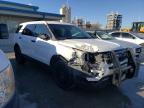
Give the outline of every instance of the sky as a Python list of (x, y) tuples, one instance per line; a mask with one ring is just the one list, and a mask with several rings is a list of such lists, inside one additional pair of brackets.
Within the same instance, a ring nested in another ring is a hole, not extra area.
[[(79, 18), (80, 17), (84, 18), (88, 21), (94, 22), (92, 23), (99, 22), (104, 28), (106, 25), (106, 15), (111, 12), (117, 12), (123, 15), (122, 23), (122, 27), (131, 27), (132, 22), (135, 21), (144, 21), (144, 0), (68, 0), (71, 7), (72, 13), (72, 18), (75, 16)], [(47, 12), (52, 13), (59, 13), (59, 10), (62, 5), (67, 3), (67, 0), (7, 0), (5, 1), (10, 1), (20, 3), (35, 5), (39, 7), (39, 11)]]

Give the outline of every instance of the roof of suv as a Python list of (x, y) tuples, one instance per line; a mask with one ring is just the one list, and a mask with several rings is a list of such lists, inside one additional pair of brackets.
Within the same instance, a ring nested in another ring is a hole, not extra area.
[(56, 21), (32, 21), (30, 22), (26, 22), (19, 24), (21, 25), (34, 24), (45, 24), (43, 23), (52, 24), (60, 24), (69, 25), (73, 25), (69, 23), (65, 23)]

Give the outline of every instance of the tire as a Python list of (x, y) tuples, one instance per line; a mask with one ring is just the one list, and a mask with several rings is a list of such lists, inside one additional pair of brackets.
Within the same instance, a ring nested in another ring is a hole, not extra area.
[(74, 88), (74, 79), (72, 71), (68, 66), (66, 60), (65, 60), (60, 57), (57, 58), (53, 61), (56, 61), (52, 63), (52, 69), (54, 70), (52, 74), (54, 80), (58, 86), (64, 90), (72, 90), (70, 89)]
[(14, 47), (16, 61), (18, 64), (24, 64), (25, 62), (25, 60), (23, 56), (19, 47), (20, 46), (15, 46), (15, 49)]
[(132, 73), (127, 73), (126, 77), (129, 79), (133, 78), (135, 74), (134, 72)]
[(129, 69), (127, 75), (126, 73), (126, 78), (130, 79), (134, 77), (136, 74), (137, 69), (135, 68), (134, 67), (134, 72), (130, 72), (130, 71)]

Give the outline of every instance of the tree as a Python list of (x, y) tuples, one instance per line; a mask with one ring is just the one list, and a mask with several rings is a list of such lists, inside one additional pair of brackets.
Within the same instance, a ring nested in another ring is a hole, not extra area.
[(101, 24), (97, 22), (98, 23), (95, 23), (91, 24), (91, 30), (101, 29), (102, 24), (101, 26)]

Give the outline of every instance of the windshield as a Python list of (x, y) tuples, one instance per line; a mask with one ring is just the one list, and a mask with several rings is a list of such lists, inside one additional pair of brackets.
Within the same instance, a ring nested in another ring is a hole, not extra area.
[(98, 31), (96, 31), (96, 36), (97, 36), (104, 40), (110, 40), (114, 39), (112, 36), (104, 32)]
[(75, 26), (71, 25), (56, 24), (48, 24), (49, 27), (54, 35), (56, 39), (90, 39), (93, 37), (91, 36), (87, 33), (79, 28)]

